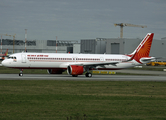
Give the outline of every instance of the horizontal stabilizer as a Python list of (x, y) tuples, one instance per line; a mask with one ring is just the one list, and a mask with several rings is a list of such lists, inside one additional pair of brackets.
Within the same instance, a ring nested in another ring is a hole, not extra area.
[(154, 57), (143, 57), (145, 58), (141, 58), (140, 60), (142, 63), (146, 63), (151, 62), (156, 60), (156, 58)]

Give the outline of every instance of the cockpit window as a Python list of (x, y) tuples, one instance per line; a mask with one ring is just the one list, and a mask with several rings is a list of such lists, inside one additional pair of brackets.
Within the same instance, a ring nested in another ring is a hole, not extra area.
[(9, 56), (8, 59), (16, 59), (16, 57), (14, 56)]
[(14, 56), (9, 56), (8, 59), (13, 59), (14, 62), (18, 61), (16, 60), (18, 59)]

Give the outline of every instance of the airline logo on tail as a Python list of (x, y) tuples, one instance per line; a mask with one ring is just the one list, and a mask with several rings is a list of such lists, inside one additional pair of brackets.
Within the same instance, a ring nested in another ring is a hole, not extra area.
[(133, 56), (133, 59), (139, 63), (141, 63), (140, 59), (144, 57), (149, 57), (149, 55), (150, 51), (153, 38), (154, 34), (155, 33), (148, 33), (139, 45), (134, 52), (130, 55), (129, 54), (130, 57)]

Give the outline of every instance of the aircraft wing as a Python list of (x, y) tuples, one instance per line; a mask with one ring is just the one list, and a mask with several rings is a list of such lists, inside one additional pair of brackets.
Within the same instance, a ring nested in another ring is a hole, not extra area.
[(86, 66), (93, 66), (93, 67), (107, 65), (111, 65), (116, 66), (116, 64), (120, 63), (117, 61), (113, 61), (115, 62), (98, 62), (94, 63), (90, 62), (86, 63), (77, 63), (79, 64), (75, 63), (75, 65)]
[(0, 54), (0, 57), (8, 57), (10, 55)]
[(0, 55), (0, 57), (8, 57), (8, 55)]

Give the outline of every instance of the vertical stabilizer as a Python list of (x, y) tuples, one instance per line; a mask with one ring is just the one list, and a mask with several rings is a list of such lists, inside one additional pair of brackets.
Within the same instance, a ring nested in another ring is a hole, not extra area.
[(141, 58), (145, 57), (149, 57), (149, 55), (150, 51), (153, 38), (154, 34), (155, 33), (148, 33), (138, 46), (134, 51), (133, 53), (129, 55), (130, 57), (133, 56), (133, 59), (139, 63), (141, 63), (140, 60)]
[(8, 48), (5, 53), (5, 56), (9, 55), (8, 54)]
[(4, 61), (5, 58), (8, 54), (8, 48), (5, 53), (6, 54), (3, 54), (2, 58)]

